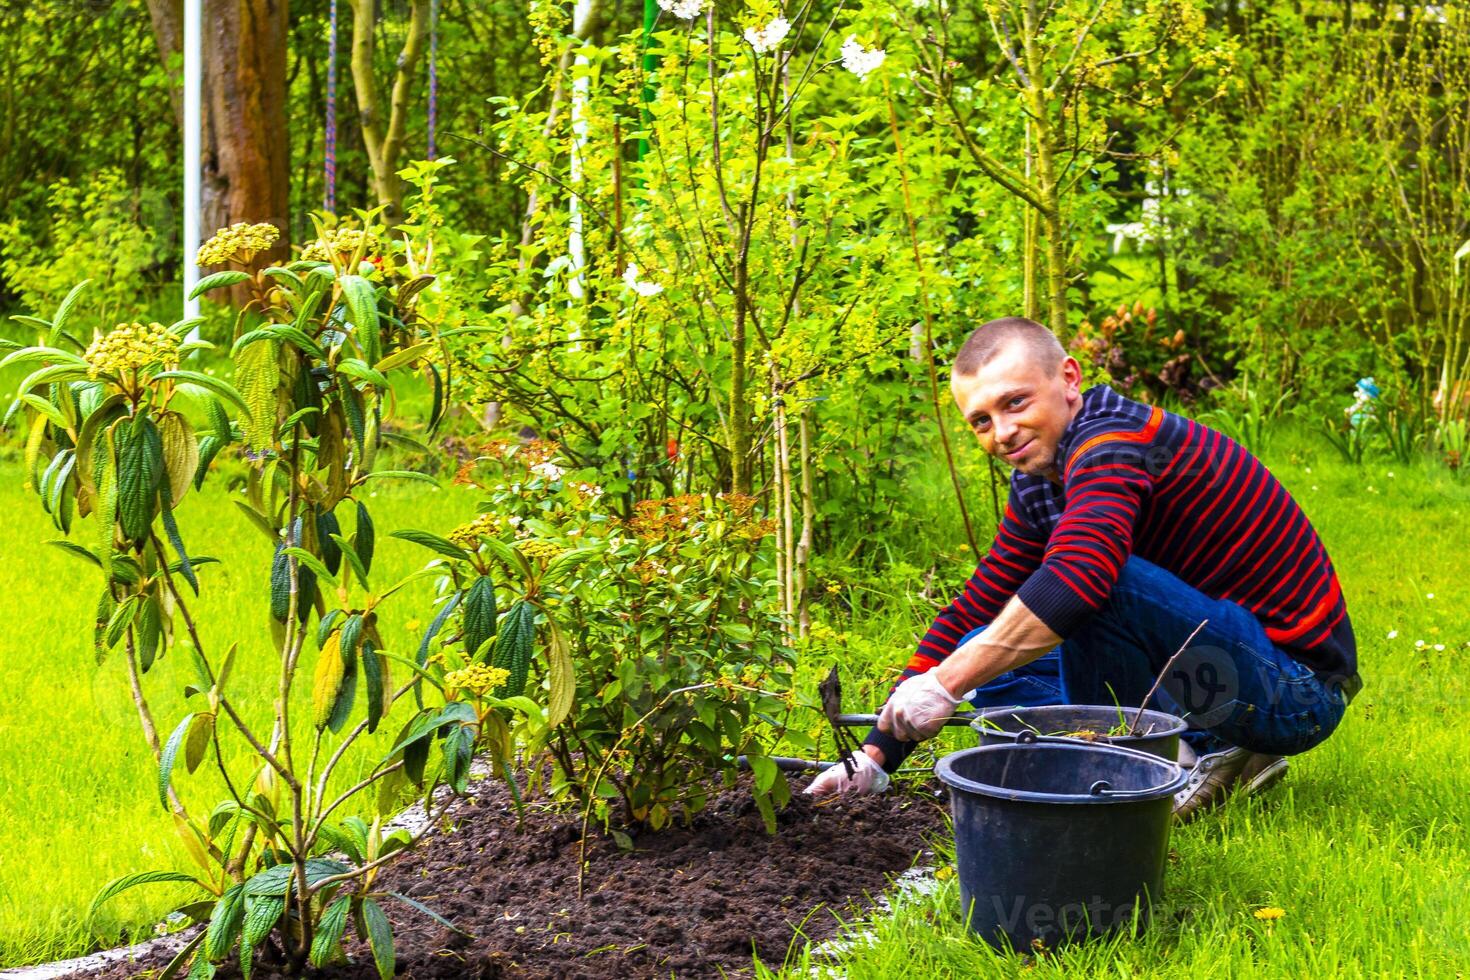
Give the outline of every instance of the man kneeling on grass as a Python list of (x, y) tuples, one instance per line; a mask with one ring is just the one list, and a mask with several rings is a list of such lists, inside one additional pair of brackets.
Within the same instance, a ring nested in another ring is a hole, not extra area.
[(1138, 707), (1169, 660), (1202, 622), (1206, 623), (1170, 668), (1150, 705), (1190, 722), (1179, 753), (1192, 778), (1175, 800), (1180, 820), (1220, 803), (1235, 787), (1258, 793), (1285, 775), (1286, 756), (1308, 750), (1332, 734), (1359, 687), (1354, 636), (1334, 569), (1314, 528), (1287, 491), (1253, 455), (1219, 432), (1183, 417), (1123, 397), (1104, 384), (1080, 391), (1081, 368), (1046, 327), (1025, 318), (1006, 318), (985, 323), (968, 338), (952, 367), (951, 391), (984, 450), (1013, 466), (1008, 502), (993, 544), (961, 594), (936, 617), (855, 759), (854, 776), (842, 764), (825, 770), (808, 793), (879, 792), (918, 741), (935, 736), (963, 700), (980, 707), (1068, 703)]

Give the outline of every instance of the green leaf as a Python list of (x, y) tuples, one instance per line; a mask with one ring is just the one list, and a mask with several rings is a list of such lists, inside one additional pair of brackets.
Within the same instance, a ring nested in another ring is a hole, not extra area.
[(326, 728), (332, 718), (347, 670), (346, 661), (340, 647), (340, 632), (331, 634), (319, 652), (313, 685), (313, 715), (315, 727), (319, 730)]
[(105, 641), (108, 648), (116, 646), (127, 627), (131, 625), (138, 613), (144, 599), (141, 595), (134, 594), (129, 596), (116, 606), (112, 613), (105, 630)]
[(70, 290), (59, 306), (55, 315), (52, 320), (49, 341), (53, 345), (60, 340), (63, 334), (71, 313), (80, 295), (93, 280), (87, 279), (80, 282)]
[(100, 568), (102, 564), (94, 552), (89, 549), (66, 540), (58, 539), (47, 541), (46, 543), (83, 559)]
[(577, 568), (584, 564), (598, 552), (594, 548), (583, 548), (562, 553), (548, 563), (547, 567), (539, 579), (543, 586), (553, 584), (564, 578)]
[(311, 358), (317, 360), (325, 360), (327, 356), (326, 351), (312, 338), (303, 331), (294, 326), (276, 325), (269, 329), (280, 339), (291, 344)]
[(197, 878), (180, 872), (164, 871), (151, 871), (126, 875), (115, 879), (103, 888), (93, 900), (86, 913), (85, 920), (89, 923), (102, 905), (117, 895), (138, 885), (161, 882), (188, 882), (204, 887)]
[(185, 743), (185, 758), (186, 772), (193, 774), (202, 762), (213, 737), (215, 726), (215, 714), (205, 712), (197, 714), (189, 728)]
[(333, 534), (332, 539), (339, 549), (342, 556), (351, 567), (354, 573), (365, 589), (370, 588), (367, 571), (358, 555), (352, 542), (340, 534)]
[(523, 693), (528, 674), (529, 664), (534, 645), (535, 629), (535, 607), (524, 599), (516, 602), (507, 613), (496, 641), (491, 665), (509, 670), (509, 679), (495, 695), (505, 697), (516, 697)]
[(391, 383), (387, 377), (380, 372), (368, 366), (364, 361), (354, 358), (344, 358), (336, 367), (338, 373), (364, 381), (383, 389), (391, 388)]
[(576, 683), (575, 671), (567, 639), (556, 623), (548, 618), (550, 637), (548, 664), (549, 691), (546, 709), (547, 728), (553, 728), (560, 724), (570, 713), (574, 703)]
[(720, 633), (737, 642), (750, 642), (754, 637), (753, 629), (748, 625), (743, 623), (721, 623), (716, 627)]
[(409, 529), (390, 532), (390, 536), (420, 545), (448, 558), (460, 560), (467, 560), (469, 556), (466, 551), (446, 539), (425, 531)]
[(17, 401), (31, 408), (52, 423), (56, 428), (64, 431), (70, 428), (67, 423), (66, 419), (59, 409), (46, 399), (34, 394), (27, 393), (19, 396)]
[[(283, 863), (261, 871), (243, 884), (244, 892), (248, 897), (283, 896), (293, 884), (292, 879), (295, 872), (295, 864)], [(309, 858), (304, 864), (308, 889), (328, 878), (349, 872), (351, 867), (332, 858)]]
[(362, 912), (374, 960), (381, 980), (390, 980), (394, 975), (396, 964), (391, 927), (386, 915), (373, 899), (364, 899), (362, 903)]
[(40, 385), (54, 383), (62, 383), (74, 380), (85, 379), (88, 375), (88, 369), (80, 366), (68, 364), (62, 364), (42, 367), (25, 378), (17, 387), (17, 393), (28, 392)]
[(365, 683), (367, 703), (367, 732), (374, 732), (386, 708), (385, 695), (392, 695), (385, 688), (384, 681), (387, 675), (387, 665), (382, 655), (377, 653), (371, 640), (365, 640), (362, 645), (361, 658)]
[(157, 428), (146, 415), (137, 415), (131, 422), (120, 425), (114, 430), (119, 471), (118, 484), (118, 515), (123, 534), (131, 541), (140, 542), (147, 540), (158, 503), (158, 493), (165, 474), (161, 436)]
[(31, 346), (12, 351), (0, 360), (0, 370), (13, 365), (39, 361), (54, 364), (67, 364), (74, 367), (87, 368), (88, 364), (84, 358), (74, 353), (51, 346)]
[(437, 480), (431, 475), (417, 471), (403, 470), (383, 470), (370, 473), (364, 477), (364, 481), (378, 479), (390, 479), (411, 480), (426, 483), (437, 488), (439, 485)]
[(779, 775), (779, 768), (773, 760), (764, 756), (751, 755), (747, 757), (754, 777), (756, 791), (763, 794), (769, 792)]
[(243, 884), (237, 884), (228, 888), (216, 904), (207, 929), (204, 950), (205, 956), (213, 960), (221, 959), (227, 955), (237, 940), (243, 923), (245, 894)]
[[(50, 321), (29, 315), (21, 314), (12, 314), (10, 320), (40, 330), (49, 331), (52, 325)], [(23, 345), (4, 339), (0, 344), (0, 349), (20, 349)]]
[(456, 926), (449, 920), (414, 900), (397, 892), (387, 892), (386, 894), (419, 912), (454, 932), (469, 938), (476, 938), (471, 934)]
[(376, 533), (374, 525), (366, 505), (361, 501), (356, 501), (356, 528), (354, 533), (353, 544), (362, 564), (365, 575), (370, 572), (375, 552)]
[[(269, 895), (254, 895), (249, 893), (249, 882), (246, 886), (245, 913), (243, 925), (242, 947), (252, 950), (265, 939), (285, 911), (285, 898)], [(291, 865), (276, 865), (291, 870)]]
[(355, 328), (355, 337), (366, 362), (374, 363), (380, 359), (380, 326), (375, 287), (368, 280), (356, 275), (345, 275), (338, 279), (348, 311), (349, 318)]
[(437, 712), (423, 710), (408, 723), (393, 747), (383, 760), (385, 762), (400, 751), (418, 743), (422, 740), (427, 744), (428, 736), (445, 725), (455, 722), (468, 722), (476, 720), (473, 707), (462, 702), (452, 702)]
[(302, 548), (296, 547), (290, 547), (282, 550), (281, 557), (286, 558), (292, 557), (296, 558), (301, 567), (309, 569), (319, 577), (333, 586), (337, 586), (337, 579), (323, 562), (317, 556)]
[(158, 775), (158, 787), (160, 803), (165, 810), (169, 810), (168, 795), (172, 773), (178, 751), (185, 739), (196, 715), (191, 713), (185, 716), (170, 736), (160, 756)]
[(467, 657), (473, 657), (484, 643), (496, 634), (497, 624), (497, 604), (491, 577), (482, 575), (477, 577), (466, 591), (462, 606), (464, 649)]
[(204, 389), (225, 399), (250, 417), (252, 412), (240, 392), (222, 379), (191, 370), (174, 370), (157, 373), (153, 380), (170, 379), (196, 386)]
[(335, 576), (340, 568), (342, 555), (340, 547), (332, 536), (341, 532), (340, 523), (332, 510), (324, 510), (316, 513), (315, 520), (315, 528), (322, 559), (331, 575)]
[(228, 270), (211, 274), (200, 279), (191, 291), (188, 298), (193, 299), (217, 288), (233, 286), (250, 280), (250, 275), (242, 271), (234, 270)]
[(174, 980), (183, 969), (189, 958), (205, 940), (205, 933), (199, 933), (190, 940), (175, 956), (158, 975), (157, 980)]
[(244, 400), (248, 405), (247, 416), (243, 423), (246, 442), (257, 451), (269, 448), (273, 444), (276, 418), (276, 394), (280, 381), (279, 350), (276, 342), (246, 346), (234, 356), (235, 376)]
[(434, 348), (434, 344), (430, 342), (425, 342), (402, 349), (385, 357), (372, 366), (374, 370), (384, 374), (398, 367), (405, 365), (422, 356)]
[(334, 901), (323, 913), (317, 925), (310, 954), (310, 962), (317, 967), (324, 967), (336, 960), (340, 951), (340, 941), (345, 929), (352, 900), (351, 896), (343, 896)]
[(209, 396), (198, 399), (203, 405), (210, 422), (213, 433), (222, 444), (228, 444), (233, 437), (229, 417), (222, 403), (216, 397)]
[(443, 744), (445, 771), (445, 781), (456, 794), (463, 795), (467, 788), (476, 730), (470, 725), (460, 724), (451, 729)]
[(151, 592), (142, 599), (134, 624), (135, 648), (141, 672), (145, 673), (151, 668), (159, 648), (162, 637), (162, 615), (157, 595)]
[(162, 521), (166, 535), (179, 558), (179, 564), (182, 575), (197, 597), (199, 593), (199, 586), (193, 565), (188, 555), (173, 513), (173, 504), (171, 490), (168, 483), (164, 482), (160, 492), (162, 507)]

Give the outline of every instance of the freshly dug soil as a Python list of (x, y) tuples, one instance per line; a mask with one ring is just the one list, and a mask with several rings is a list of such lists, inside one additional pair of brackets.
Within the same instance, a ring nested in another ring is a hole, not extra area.
[[(817, 804), (799, 793), (778, 817), (779, 834), (769, 837), (744, 787), (717, 795), (690, 827), (644, 833), (627, 853), (600, 835), (589, 835), (584, 897), (577, 898), (578, 816), (528, 812), (525, 829), (518, 830), (502, 783), (479, 786), (480, 795), (452, 808), (453, 832), (428, 836), (418, 850), (385, 869), (377, 888), (407, 895), (444, 916), (475, 938), (463, 937), (392, 899), (383, 902), (393, 924), (400, 978), (556, 978), (709, 977), (748, 974), (753, 952), (768, 964), (780, 965), (799, 932), (804, 941), (821, 941), (837, 932), (834, 912), (871, 903), (893, 876), (922, 861), (929, 837), (944, 827), (945, 800), (932, 786), (912, 793)], [(350, 936), (345, 949), (354, 964), (308, 975), (366, 980), (377, 976), (367, 945)], [(115, 980), (162, 968), (167, 956), (85, 975)], [(279, 976), (257, 964), (255, 977)], [(239, 976), (233, 968), (220, 977)]]

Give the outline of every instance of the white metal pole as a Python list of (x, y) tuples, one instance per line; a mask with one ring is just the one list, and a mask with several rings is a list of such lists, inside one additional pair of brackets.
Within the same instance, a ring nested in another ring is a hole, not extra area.
[[(201, 214), (202, 56), (201, 30), (202, 20), (202, 0), (184, 0), (183, 56), (184, 60), (183, 109), (183, 164), (184, 168), (183, 215), (183, 318), (189, 319), (199, 315), (199, 300), (188, 298), (200, 276), (195, 258), (201, 243)], [(197, 339), (199, 330), (195, 327), (189, 331), (190, 339)]]
[[(590, 94), (590, 78), (587, 73), (589, 62), (585, 54), (579, 52), (575, 59), (571, 106), (572, 143), (570, 157), (570, 185), (580, 194), (584, 162), (583, 158), (588, 137), (587, 106)], [(579, 198), (574, 195), (569, 202), (569, 225), (568, 248), (570, 262), (568, 291), (573, 300), (584, 299), (584, 273), (586, 261), (584, 239), (584, 220)], [(574, 7), (573, 22), (574, 33), (581, 38), (585, 32), (585, 22), (591, 15), (593, 7), (592, 0), (578, 0)]]

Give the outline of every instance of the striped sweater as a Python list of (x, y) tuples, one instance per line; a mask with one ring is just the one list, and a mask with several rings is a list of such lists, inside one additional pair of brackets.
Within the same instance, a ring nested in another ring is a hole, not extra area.
[(899, 680), (930, 670), (950, 654), (965, 634), (992, 621), (1013, 594), (1063, 639), (1105, 602), (1125, 560), (1134, 553), (1167, 570), (1209, 596), (1234, 602), (1254, 613), (1275, 645), (1322, 676), (1346, 676), (1357, 670), (1355, 641), (1335, 572), (1320, 539), (1297, 503), (1260, 461), (1233, 440), (1198, 422), (1125, 398), (1103, 384), (1085, 391), (1082, 407), (1062, 435), (1056, 456), (1065, 482), (1060, 487), (1045, 477), (1013, 473), (1006, 510), (993, 544), (963, 590), (936, 618)]

